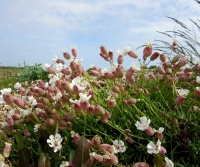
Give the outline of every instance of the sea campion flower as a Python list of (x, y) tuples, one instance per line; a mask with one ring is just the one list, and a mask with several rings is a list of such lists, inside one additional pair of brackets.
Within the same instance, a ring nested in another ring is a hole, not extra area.
[(132, 69), (137, 71), (141, 71), (140, 65), (139, 67), (134, 61), (132, 64)]
[(146, 119), (148, 118), (144, 116), (145, 117), (141, 117), (140, 119), (140, 123), (139, 121), (136, 121), (135, 126), (136, 126), (138, 130), (142, 130), (143, 131), (147, 129), (148, 128), (151, 121), (150, 119)]
[(48, 68), (51, 66), (48, 64), (44, 64), (42, 67), (42, 68), (44, 71), (48, 71)]
[(189, 94), (189, 90), (187, 89), (177, 89), (177, 92), (179, 96), (183, 96), (184, 97), (188, 95)]
[(124, 145), (124, 142), (121, 140), (117, 141), (119, 140), (115, 140), (113, 141), (114, 147), (113, 146), (114, 150), (113, 148), (114, 152), (114, 153), (118, 153), (121, 152), (121, 153), (125, 152), (126, 148)]
[(80, 98), (79, 101), (84, 102), (88, 102), (91, 97), (92, 96), (84, 93), (79, 93)]
[(7, 95), (11, 93), (12, 89), (10, 88), (5, 88), (1, 90), (0, 91), (2, 95)]
[(161, 143), (159, 139), (158, 140), (156, 144), (155, 144), (151, 141), (148, 143), (147, 148), (148, 150), (146, 151), (150, 154), (154, 154), (152, 153), (157, 154), (160, 152), (161, 148)]
[(38, 130), (41, 126), (40, 124), (35, 124), (34, 127), (34, 132), (37, 132)]
[(166, 149), (165, 148), (161, 146), (161, 142), (158, 138), (158, 140), (155, 145), (151, 140), (148, 144), (147, 147), (147, 152), (150, 154), (158, 154), (158, 153), (162, 155), (166, 154)]
[(76, 76), (78, 77), (74, 78), (70, 84), (70, 89), (74, 89), (72, 88), (76, 85), (78, 89), (78, 90), (82, 91), (86, 89), (88, 85), (88, 82), (87, 82), (82, 78), (80, 76)]
[(154, 133), (154, 131), (149, 125), (151, 121), (149, 118), (148, 120), (145, 116), (140, 118), (140, 122), (136, 121), (135, 126), (136, 126), (138, 130), (140, 130), (144, 131), (147, 135), (152, 136)]
[(163, 158), (165, 159), (166, 165), (165, 167), (174, 167), (174, 163), (167, 157)]
[(18, 81), (16, 84), (15, 82), (14, 88), (18, 90), (21, 86), (21, 85)]
[(59, 151), (62, 147), (61, 143), (63, 139), (62, 138), (60, 134), (56, 134), (54, 137), (54, 135), (50, 135), (49, 138), (48, 140), (47, 138), (47, 144), (48, 142), (49, 146), (54, 148), (54, 152), (55, 152)]

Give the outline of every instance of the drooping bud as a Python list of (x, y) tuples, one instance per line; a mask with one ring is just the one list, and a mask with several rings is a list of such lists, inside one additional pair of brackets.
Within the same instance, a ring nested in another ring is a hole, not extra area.
[(161, 148), (159, 152), (159, 154), (164, 155), (168, 152), (166, 150), (162, 145)]
[(148, 135), (151, 136), (155, 135), (154, 134), (154, 130), (149, 126), (148, 128), (143, 131)]
[(117, 60), (118, 64), (122, 64), (124, 60), (124, 57), (121, 55), (119, 55)]
[(147, 44), (143, 51), (143, 55), (145, 58), (149, 57), (152, 53), (152, 44)]
[(126, 136), (125, 139), (128, 143), (134, 143), (134, 140), (130, 137)]
[(63, 57), (67, 59), (68, 61), (70, 58), (70, 57), (69, 53), (65, 52), (63, 52)]
[(104, 45), (101, 45), (100, 48), (101, 53), (105, 54), (106, 55), (107, 55), (107, 51)]
[(56, 63), (59, 63), (64, 64), (65, 63), (62, 59), (58, 59), (57, 58)]
[(90, 142), (92, 147), (95, 148), (99, 147), (101, 143), (101, 139), (102, 139), (100, 136), (96, 135), (92, 138), (91, 142)]
[(163, 54), (160, 55), (160, 60), (163, 62), (167, 61), (166, 60), (166, 56)]
[(56, 74), (56, 72), (54, 68), (52, 67), (48, 67), (47, 69), (50, 74)]
[(71, 51), (73, 56), (76, 58), (77, 56), (76, 46), (70, 46)]
[(179, 61), (180, 57), (181, 56), (177, 55), (173, 57), (171, 63), (174, 64)]
[(137, 58), (138, 56), (134, 51), (130, 50), (128, 53), (129, 56), (133, 58)]
[(180, 105), (184, 103), (185, 101), (185, 97), (183, 96), (179, 96), (175, 99), (175, 103), (178, 105)]
[(161, 52), (155, 52), (151, 55), (150, 60), (153, 61), (159, 57), (160, 53)]
[(127, 100), (127, 104), (132, 105), (132, 104), (136, 104), (137, 103), (137, 99), (133, 98), (129, 98), (131, 99)]
[(166, 73), (164, 69), (162, 67), (158, 67), (158, 72), (160, 75), (164, 75)]

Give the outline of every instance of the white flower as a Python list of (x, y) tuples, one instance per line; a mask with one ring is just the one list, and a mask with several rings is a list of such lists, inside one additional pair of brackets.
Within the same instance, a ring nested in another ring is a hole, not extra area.
[(25, 81), (24, 84), (26, 86), (28, 86), (28, 81)]
[(117, 141), (119, 140), (115, 140), (113, 141), (114, 147), (114, 153), (118, 153), (121, 152), (121, 153), (125, 152), (126, 148), (124, 145), (124, 142), (121, 140)]
[(47, 144), (48, 142), (49, 146), (54, 148), (54, 152), (55, 152), (59, 151), (62, 147), (61, 143), (63, 139), (62, 138), (60, 134), (56, 134), (54, 137), (54, 135), (50, 135), (49, 138), (48, 140), (47, 138)]
[(140, 65), (139, 67), (134, 61), (132, 64), (132, 69), (134, 70), (141, 71)]
[(20, 114), (24, 116), (24, 117), (28, 115), (30, 115), (31, 112), (27, 109), (28, 110), (25, 110), (21, 109), (20, 112)]
[(60, 63), (56, 63), (51, 67), (55, 69), (56, 73), (60, 73), (63, 68), (63, 65)]
[(186, 69), (190, 69), (191, 67), (190, 68), (189, 64), (186, 64), (179, 69), (183, 70)]
[(167, 157), (165, 157), (166, 167), (174, 167), (174, 163)]
[(185, 89), (177, 89), (178, 95), (181, 96), (187, 96), (189, 94), (189, 90)]
[(199, 91), (200, 91), (200, 87), (196, 87), (196, 90)]
[(72, 60), (75, 64), (80, 65), (82, 64), (83, 59), (79, 59), (75, 58), (71, 60), (72, 63)]
[(10, 88), (5, 88), (1, 90), (0, 91), (2, 95), (6, 94), (6, 95), (11, 93), (12, 89)]
[(81, 89), (81, 91), (86, 89), (88, 84), (84, 79), (79, 76), (75, 77), (77, 78), (74, 78), (70, 84), (70, 89), (74, 89), (73, 88), (75, 84), (77, 86), (80, 91)]
[(5, 102), (3, 96), (4, 95), (0, 95), (0, 104), (6, 103)]
[(54, 100), (56, 100), (56, 101), (61, 99), (62, 95), (62, 94), (63, 93), (59, 92), (54, 96)]
[(15, 110), (9, 110), (7, 114), (7, 118), (11, 118), (15, 113)]
[(28, 100), (31, 105), (32, 106), (38, 105), (37, 104), (37, 103), (36, 99), (32, 96), (28, 96)]
[(153, 128), (154, 132), (161, 133), (163, 133), (164, 129), (165, 128), (161, 127), (157, 130)]
[(117, 52), (119, 55), (126, 56), (130, 50), (130, 47), (126, 47), (122, 50), (117, 50)]
[(7, 166), (2, 160), (0, 163), (0, 167), (4, 167), (6, 165)]
[(136, 121), (135, 126), (136, 126), (138, 130), (142, 130), (143, 131), (147, 129), (148, 128), (151, 121), (150, 119), (146, 119), (148, 118), (144, 116), (145, 117), (141, 117), (140, 120), (140, 122)]
[(152, 153), (157, 154), (160, 152), (161, 148), (161, 143), (159, 139), (158, 140), (156, 144), (154, 144), (151, 140), (147, 146), (147, 147), (148, 150), (146, 151), (150, 154), (154, 154)]
[(57, 62), (57, 55), (55, 55), (53, 59), (52, 58), (53, 64)]
[(200, 85), (200, 76), (197, 76), (196, 79), (197, 83), (199, 83)]
[(62, 161), (62, 164), (60, 164), (60, 167), (66, 167), (70, 166), (70, 163), (67, 161)]
[(73, 131), (69, 132), (71, 133), (71, 136), (72, 138), (80, 136), (79, 135), (79, 134)]
[(2, 121), (1, 126), (2, 129), (6, 127), (6, 126), (10, 126), (7, 122), (3, 122)]
[(71, 45), (70, 48), (71, 50), (76, 49), (76, 46), (75, 45)]
[(34, 127), (34, 132), (37, 132), (38, 130), (39, 127), (40, 129), (41, 125), (39, 124), (35, 124)]
[(91, 98), (91, 95), (88, 95), (84, 93), (79, 93), (80, 99), (78, 99), (82, 102), (86, 102), (90, 100), (89, 99)]
[(19, 89), (21, 86), (21, 84), (17, 82), (18, 83), (15, 83), (14, 87), (15, 89)]
[(48, 64), (44, 64), (42, 67), (42, 68), (44, 71), (48, 71), (48, 68), (51, 66)]

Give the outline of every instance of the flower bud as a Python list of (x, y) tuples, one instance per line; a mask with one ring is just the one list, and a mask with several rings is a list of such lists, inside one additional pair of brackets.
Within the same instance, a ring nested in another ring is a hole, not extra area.
[(164, 75), (166, 73), (164, 69), (160, 67), (158, 67), (158, 72), (160, 75)]
[(5, 148), (4, 146), (3, 154), (5, 158), (9, 157), (11, 150), (11, 145), (13, 144), (6, 142), (5, 143)]
[(95, 148), (99, 147), (101, 143), (101, 139), (102, 139), (100, 136), (96, 135), (92, 138), (91, 142), (90, 142), (92, 147)]
[(103, 153), (110, 152), (112, 152), (112, 146), (108, 144), (101, 144), (99, 147), (99, 151)]
[(128, 55), (133, 58), (137, 58), (138, 56), (134, 51), (130, 51), (129, 50)]
[(167, 61), (166, 60), (166, 56), (163, 54), (160, 55), (160, 60), (163, 62)]
[(161, 148), (159, 152), (159, 154), (164, 155), (168, 152), (166, 150), (162, 145)]
[(145, 56), (145, 58), (149, 57), (152, 53), (152, 45), (150, 43), (148, 46), (147, 44), (143, 51), (143, 59)]
[(47, 69), (50, 74), (54, 74), (55, 76), (56, 72), (55, 69), (52, 67), (48, 67)]
[(126, 129), (125, 128), (124, 133), (128, 133), (126, 134), (131, 133), (131, 130), (130, 129)]
[(132, 143), (130, 144), (134, 143), (134, 140), (130, 137), (126, 136), (125, 140), (129, 143)]
[(113, 51), (111, 49), (108, 53), (108, 58), (109, 56), (112, 61), (113, 59)]
[(107, 55), (107, 51), (104, 45), (101, 45), (100, 48), (101, 53), (105, 54), (106, 55)]
[(178, 64), (180, 67), (184, 66), (187, 62), (187, 57), (185, 56), (183, 57), (181, 57), (178, 63)]
[(65, 114), (64, 119), (67, 121), (73, 121), (74, 119), (74, 115), (72, 115), (72, 114), (68, 112), (68, 113)]
[(115, 75), (111, 72), (105, 72), (104, 75), (106, 79), (111, 79), (109, 80), (115, 79)]
[(118, 64), (122, 64), (124, 60), (124, 57), (121, 55), (119, 55), (117, 60)]
[(57, 58), (56, 63), (60, 64), (58, 63), (64, 64), (65, 63), (62, 59), (58, 59)]
[(179, 96), (175, 99), (175, 103), (178, 105), (180, 105), (184, 103), (185, 101), (185, 97), (181, 96)]
[(63, 57), (67, 59), (68, 61), (70, 58), (70, 57), (69, 53), (65, 52), (63, 52)]
[(149, 127), (143, 131), (148, 135), (151, 136), (155, 135), (154, 134), (154, 130), (150, 127)]
[(12, 126), (14, 125), (14, 121), (12, 117), (8, 118), (7, 119), (7, 123), (11, 126)]
[(151, 55), (150, 60), (153, 61), (159, 57), (160, 53), (161, 52), (155, 52)]
[(99, 76), (100, 74), (100, 72), (95, 70), (90, 70), (89, 73), (93, 76)]
[(177, 55), (173, 57), (171, 63), (174, 64), (179, 61), (180, 57), (181, 56)]
[(129, 98), (131, 99), (127, 100), (127, 104), (132, 105), (132, 104), (136, 104), (137, 103), (137, 99), (133, 98)]
[(65, 75), (70, 75), (71, 73), (71, 72), (69, 68), (64, 68), (60, 71)]

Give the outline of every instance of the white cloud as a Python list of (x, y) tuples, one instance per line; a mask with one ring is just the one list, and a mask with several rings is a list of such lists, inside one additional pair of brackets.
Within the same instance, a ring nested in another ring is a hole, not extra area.
[[(163, 39), (166, 38), (155, 31), (163, 31), (172, 30), (180, 27), (165, 16), (173, 17), (191, 26), (190, 18), (196, 20), (200, 14), (199, 6), (195, 1), (181, 0), (160, 0), (158, 1), (152, 0), (98, 0), (42, 0), (38, 1), (26, 0), (13, 0), (12, 3), (5, 1), (1, 3), (0, 12), (0, 37), (1, 39), (0, 44), (4, 47), (3, 52), (8, 58), (3, 60), (4, 65), (9, 65), (11, 55), (15, 55), (20, 58), (12, 59), (12, 64), (15, 61), (21, 61), (20, 55), (23, 55), (28, 52), (32, 55), (23, 58), (27, 58), (27, 62), (31, 64), (34, 60), (41, 61), (41, 63), (50, 62), (52, 57), (56, 54), (59, 54), (63, 51), (69, 51), (68, 49), (71, 44), (77, 45), (81, 58), (93, 61), (100, 60), (98, 48), (101, 44), (105, 44), (110, 49), (115, 51), (126, 46), (130, 46), (133, 50), (145, 42), (151, 42), (159, 37)], [(84, 62), (87, 67), (95, 62)], [(102, 67), (104, 60), (99, 61)], [(32, 59), (33, 54), (38, 59)], [(88, 55), (93, 55), (92, 58), (88, 58)], [(12, 51), (8, 49), (12, 47)]]

